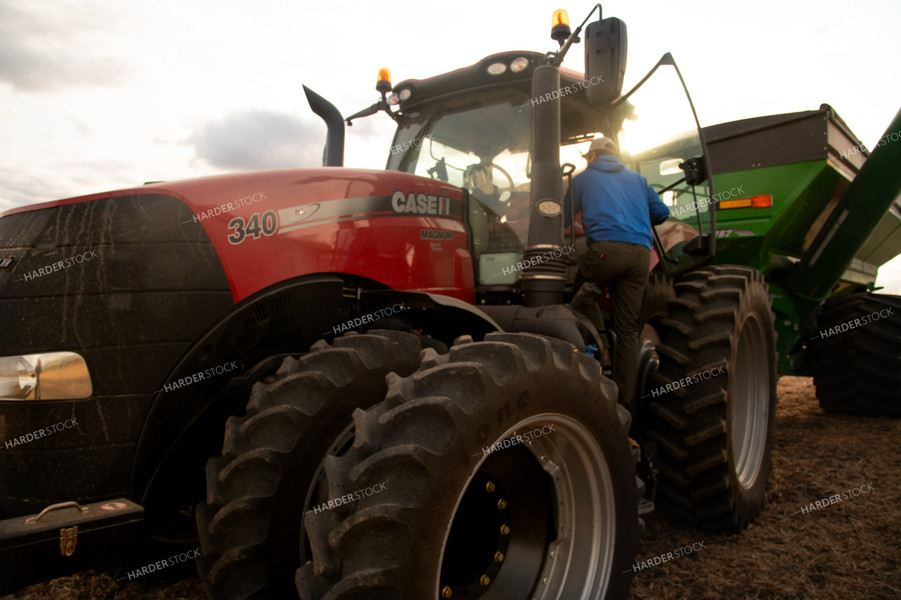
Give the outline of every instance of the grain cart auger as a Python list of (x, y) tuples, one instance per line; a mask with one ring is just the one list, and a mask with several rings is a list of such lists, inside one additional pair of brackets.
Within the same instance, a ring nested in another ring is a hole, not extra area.
[[(623, 93), (627, 27), (617, 18), (601, 18), (599, 5), (572, 31), (563, 10), (553, 16), (554, 52), (503, 52), (451, 73), (392, 85), (387, 70), (379, 74), (377, 103), (345, 119), (330, 102), (308, 90), (307, 98), (329, 127), (323, 168), (274, 170), (156, 183), (14, 209), (0, 216), (0, 425), (5, 454), (0, 464), (0, 565), (13, 565), (0, 593), (68, 571), (124, 562), (126, 571), (171, 555), (166, 546), (203, 550), (197, 565), (213, 598), (563, 598), (626, 598), (642, 516), (658, 505), (680, 523), (740, 530), (759, 512), (768, 476), (775, 394), (775, 335), (766, 284), (757, 270), (743, 266), (716, 265), (716, 215), (701, 208), (713, 193), (705, 143), (679, 70), (668, 53), (633, 90)], [(578, 222), (564, 235), (565, 176), (593, 137), (615, 137), (626, 164), (644, 174), (671, 205), (692, 203), (692, 223), (668, 222), (659, 228), (649, 288), (641, 308), (644, 340), (635, 397), (619, 399), (610, 378), (616, 339), (603, 324), (609, 301), (576, 285), (577, 258), (587, 243)], [(343, 168), (344, 122), (384, 112), (398, 124), (385, 170)], [(585, 71), (561, 68), (563, 56), (584, 36)], [(35, 434), (58, 423), (71, 423), (50, 435)]]

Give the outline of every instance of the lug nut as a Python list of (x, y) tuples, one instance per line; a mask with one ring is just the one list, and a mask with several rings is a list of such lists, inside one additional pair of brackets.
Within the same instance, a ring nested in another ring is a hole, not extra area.
[(491, 580), (489, 576), (483, 574), (480, 579), (479, 581), (482, 586), (488, 586), (491, 582)]
[(503, 535), (508, 535), (510, 532), (510, 527), (506, 524), (502, 524), (500, 528), (500, 533)]
[(453, 594), (453, 592), (450, 586), (446, 586), (442, 588), (442, 598), (451, 598)]
[(495, 491), (496, 487), (495, 483), (489, 481), (486, 485), (486, 491), (490, 493)]
[(506, 500), (502, 498), (503, 499), (499, 499), (497, 505), (500, 510), (506, 509), (507, 507), (507, 502)]
[(498, 563), (503, 562), (505, 557), (503, 553), (499, 551), (495, 553), (494, 557), (494, 561)]

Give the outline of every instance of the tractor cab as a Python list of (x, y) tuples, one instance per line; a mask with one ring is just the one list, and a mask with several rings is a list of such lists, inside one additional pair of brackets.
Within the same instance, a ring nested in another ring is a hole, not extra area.
[[(589, 97), (592, 81), (573, 71), (562, 69), (559, 89), (549, 97), (532, 94), (532, 71), (546, 59), (538, 53), (513, 52), (490, 56), (471, 67), (425, 80), (405, 81), (397, 85), (388, 101), (401, 106), (394, 114), (398, 124), (386, 168), (440, 180), (465, 189), (469, 194), (468, 223), (478, 296), (500, 294), (515, 287), (526, 270), (522, 261), (529, 244), (530, 219), (543, 217), (532, 209), (532, 111), (549, 101), (560, 101), (559, 159), (564, 203), (571, 203), (570, 180), (587, 166), (582, 156), (593, 138), (605, 135), (617, 141), (624, 165), (644, 175), (669, 207), (674, 217), (660, 228), (657, 253), (665, 257), (663, 268), (674, 269), (700, 254), (706, 257), (712, 251), (710, 234), (714, 228), (709, 181), (704, 177), (703, 146), (693, 108), (674, 61), (667, 54), (631, 92), (608, 103), (593, 103)], [(560, 251), (550, 251), (549, 258), (563, 259), (569, 292), (575, 284), (577, 257), (586, 250), (586, 240), (577, 214), (575, 227), (567, 221)]]
[(673, 218), (655, 230), (653, 266), (670, 278), (708, 263), (714, 255), (716, 228), (712, 189), (705, 160), (707, 154), (696, 115), (675, 60), (667, 53), (632, 90), (622, 93), (626, 61), (626, 27), (618, 18), (598, 18), (584, 30), (585, 68), (582, 73), (561, 67), (562, 60), (593, 14), (594, 9), (573, 32), (564, 11), (555, 11), (551, 37), (561, 45), (558, 51), (543, 53), (516, 51), (492, 55), (471, 66), (422, 80), (405, 80), (393, 87), (388, 69), (380, 70), (376, 87), (381, 99), (344, 120), (333, 105), (306, 89), (311, 107), (329, 126), (324, 162), (329, 167), (343, 164), (344, 123), (383, 111), (398, 123), (386, 169), (409, 173), (451, 184), (467, 191), (466, 223), (470, 241), (476, 296), (481, 304), (525, 304), (535, 307), (561, 303), (575, 291), (578, 257), (587, 247), (578, 214), (571, 224), (571, 178), (586, 166), (581, 156), (599, 135), (616, 140), (624, 165), (644, 175), (670, 208)]

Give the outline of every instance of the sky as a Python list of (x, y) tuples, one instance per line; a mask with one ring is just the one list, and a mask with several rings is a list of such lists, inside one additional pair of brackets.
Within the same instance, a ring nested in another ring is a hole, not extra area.
[[(589, 3), (455, 1), (410, 3), (192, 0), (136, 1), (0, 0), (0, 212), (16, 206), (164, 180), (266, 168), (319, 166), (326, 127), (307, 107), (300, 84), (305, 84), (333, 102), (346, 117), (378, 99), (374, 86), (379, 67), (390, 67), (395, 84), (407, 78), (423, 78), (473, 64), (488, 55), (507, 50), (552, 51), (557, 45), (549, 37), (552, 10), (566, 8), (574, 25), (581, 22), (594, 5)], [(873, 149), (901, 104), (901, 81), (899, 77), (901, 4), (898, 0), (819, 1), (793, 0), (723, 1), (619, 0), (603, 3), (603, 15), (623, 18), (628, 28), (627, 90), (668, 50), (679, 64), (702, 125), (756, 116), (813, 109), (828, 102), (867, 146)], [(347, 131), (345, 166), (384, 169), (394, 125), (385, 114), (356, 121)], [(878, 283), (901, 295), (901, 256), (882, 268)], [(563, 63), (576, 71), (583, 70), (583, 45), (577, 45)]]

